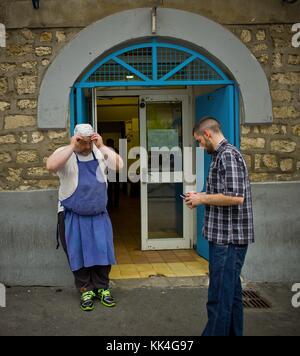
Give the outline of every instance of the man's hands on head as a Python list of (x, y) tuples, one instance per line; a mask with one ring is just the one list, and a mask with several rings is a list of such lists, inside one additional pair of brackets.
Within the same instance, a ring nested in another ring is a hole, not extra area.
[(83, 140), (83, 136), (79, 135), (75, 135), (71, 138), (70, 145), (72, 146), (73, 150), (75, 150), (79, 148), (80, 146), (80, 141)]
[(91, 137), (91, 141), (95, 144), (98, 149), (102, 148), (104, 145), (103, 140), (100, 134), (96, 133), (94, 133)]
[(71, 139), (71, 140), (70, 144), (75, 151), (79, 149), (80, 149), (81, 145), (82, 144), (86, 142), (91, 142), (95, 144), (98, 149), (99, 149), (104, 146), (102, 137), (97, 133), (95, 133), (91, 136), (87, 137), (85, 137), (81, 135), (77, 135), (75, 134)]
[(76, 134), (71, 138), (70, 143), (67, 147), (58, 152), (53, 153), (47, 160), (46, 166), (49, 171), (55, 173), (64, 166), (70, 157), (74, 152), (79, 152), (83, 154), (86, 152), (88, 153), (91, 152), (93, 143), (99, 148), (105, 147), (102, 138), (99, 134), (95, 133), (91, 136), (87, 137), (81, 136), (83, 135)]

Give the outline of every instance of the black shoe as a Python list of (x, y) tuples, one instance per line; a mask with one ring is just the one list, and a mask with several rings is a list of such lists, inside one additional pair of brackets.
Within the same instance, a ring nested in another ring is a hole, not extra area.
[(94, 310), (94, 303), (93, 299), (95, 298), (95, 293), (92, 291), (88, 291), (81, 294), (81, 301), (80, 306), (83, 311), (90, 311)]

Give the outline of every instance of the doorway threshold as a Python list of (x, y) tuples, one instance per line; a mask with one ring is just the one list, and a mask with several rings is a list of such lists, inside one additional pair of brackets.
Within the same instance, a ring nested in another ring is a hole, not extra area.
[[(111, 279), (147, 278), (156, 277), (193, 277), (208, 276), (208, 262), (204, 259), (197, 255), (195, 251), (191, 250), (173, 250), (169, 251), (138, 251), (140, 257), (143, 253), (148, 260), (146, 263), (134, 263), (134, 258), (131, 263), (120, 263), (113, 266), (110, 275)], [(163, 259), (164, 255), (166, 260), (169, 258), (165, 257), (170, 255), (174, 255), (178, 258), (176, 262), (174, 259), (173, 262), (168, 262)], [(194, 254), (193, 258), (189, 258), (191, 254)], [(156, 262), (153, 261), (156, 255)]]

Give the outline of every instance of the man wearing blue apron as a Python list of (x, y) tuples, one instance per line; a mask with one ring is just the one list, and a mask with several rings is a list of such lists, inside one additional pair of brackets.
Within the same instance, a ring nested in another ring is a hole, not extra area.
[(109, 291), (109, 276), (111, 265), (115, 263), (112, 228), (110, 219), (106, 209), (107, 201), (107, 180), (105, 172), (107, 168), (117, 170), (123, 167), (123, 161), (118, 154), (103, 144), (102, 137), (94, 131), (90, 124), (80, 124), (75, 127), (74, 135), (69, 146), (59, 148), (47, 159), (47, 168), (52, 172), (57, 173), (60, 179), (59, 198), (58, 230), (62, 245), (67, 255), (70, 267), (75, 277), (75, 284), (81, 295), (81, 310), (90, 311), (94, 309), (94, 298), (100, 299), (103, 305), (110, 307), (115, 306), (115, 302)]

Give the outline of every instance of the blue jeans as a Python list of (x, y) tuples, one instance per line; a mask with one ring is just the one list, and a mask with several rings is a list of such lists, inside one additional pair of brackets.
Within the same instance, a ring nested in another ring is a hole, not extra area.
[(209, 267), (210, 281), (208, 293), (207, 311), (208, 315), (208, 322), (202, 336), (243, 336), (243, 316), (242, 287), (240, 277), (241, 272), (245, 259), (248, 247), (247, 245), (221, 245), (209, 242)]

